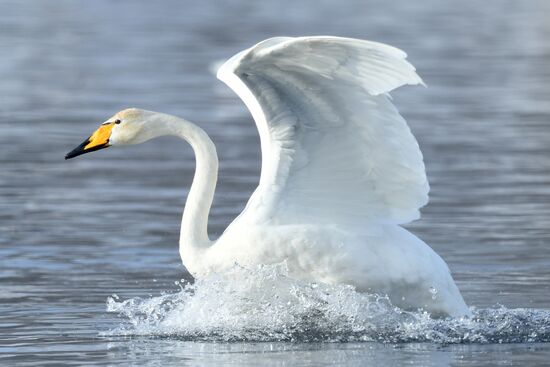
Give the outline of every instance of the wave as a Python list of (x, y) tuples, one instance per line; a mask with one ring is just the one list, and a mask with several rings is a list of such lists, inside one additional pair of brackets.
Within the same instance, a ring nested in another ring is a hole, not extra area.
[(432, 319), (427, 312), (408, 312), (393, 306), (387, 297), (357, 292), (352, 286), (318, 284), (289, 278), (286, 263), (246, 268), (236, 265), (227, 272), (214, 274), (197, 280), (193, 283), (178, 283), (181, 290), (155, 297), (121, 300), (115, 295), (107, 299), (107, 311), (119, 314), (124, 319), (117, 328), (101, 334), (108, 335), (171, 337), (185, 340), (270, 342), (277, 341), (308, 342), (433, 342), (446, 344), (461, 343), (507, 343), (550, 342), (550, 311), (533, 309), (509, 309), (503, 306), (486, 309), (471, 308), (474, 316), (467, 318)]

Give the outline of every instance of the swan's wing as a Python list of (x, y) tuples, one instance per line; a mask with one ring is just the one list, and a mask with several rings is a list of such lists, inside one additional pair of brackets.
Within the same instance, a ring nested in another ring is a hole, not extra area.
[(259, 185), (240, 218), (255, 222), (305, 223), (359, 224), (376, 221), (403, 223), (419, 218), (419, 208), (427, 203), (429, 187), (419, 146), (405, 122), (391, 102), (388, 92), (402, 85), (422, 83), (413, 66), (405, 60), (406, 54), (398, 49), (379, 43), (336, 37), (304, 37), (300, 38), (275, 38), (264, 41), (236, 55), (219, 68), (218, 77), (236, 92), (251, 111), (259, 130), (263, 160)]

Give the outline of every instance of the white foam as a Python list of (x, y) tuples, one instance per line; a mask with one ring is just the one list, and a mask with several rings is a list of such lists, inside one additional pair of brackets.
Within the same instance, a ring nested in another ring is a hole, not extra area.
[(223, 274), (214, 274), (181, 287), (179, 292), (144, 299), (136, 298), (120, 301), (115, 297), (110, 297), (107, 302), (107, 311), (118, 313), (125, 319), (122, 324), (104, 335), (144, 335), (174, 337), (192, 340), (227, 341), (317, 341), (332, 342), (355, 341), (405, 342), (472, 343), (535, 342), (550, 341), (550, 311), (543, 310), (498, 308), (479, 310), (473, 309), (473, 318), (433, 320), (425, 312), (405, 312), (391, 305), (388, 298), (356, 292), (351, 286), (332, 286), (300, 281), (290, 278), (285, 264), (259, 266), (250, 270), (237, 265)]

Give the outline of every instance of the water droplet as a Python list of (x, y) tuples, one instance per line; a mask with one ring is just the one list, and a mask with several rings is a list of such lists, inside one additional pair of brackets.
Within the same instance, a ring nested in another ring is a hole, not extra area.
[(430, 287), (430, 290), (429, 290), (432, 295), (432, 297), (431, 295), (432, 300), (436, 300), (438, 292), (438, 290), (434, 287)]

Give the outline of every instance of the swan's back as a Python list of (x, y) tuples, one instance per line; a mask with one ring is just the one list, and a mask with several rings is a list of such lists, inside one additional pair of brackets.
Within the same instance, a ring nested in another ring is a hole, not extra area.
[(249, 222), (291, 224), (303, 223), (359, 225), (369, 222), (404, 223), (419, 218), (419, 208), (427, 203), (429, 189), (421, 152), (406, 123), (391, 102), (388, 92), (402, 85), (422, 83), (413, 66), (405, 60), (406, 54), (396, 48), (373, 42), (334, 37), (271, 38), (234, 56), (219, 69), (218, 77), (232, 88), (244, 101), (253, 115), (260, 134), (263, 160), (260, 183), (247, 205), (240, 219)]

